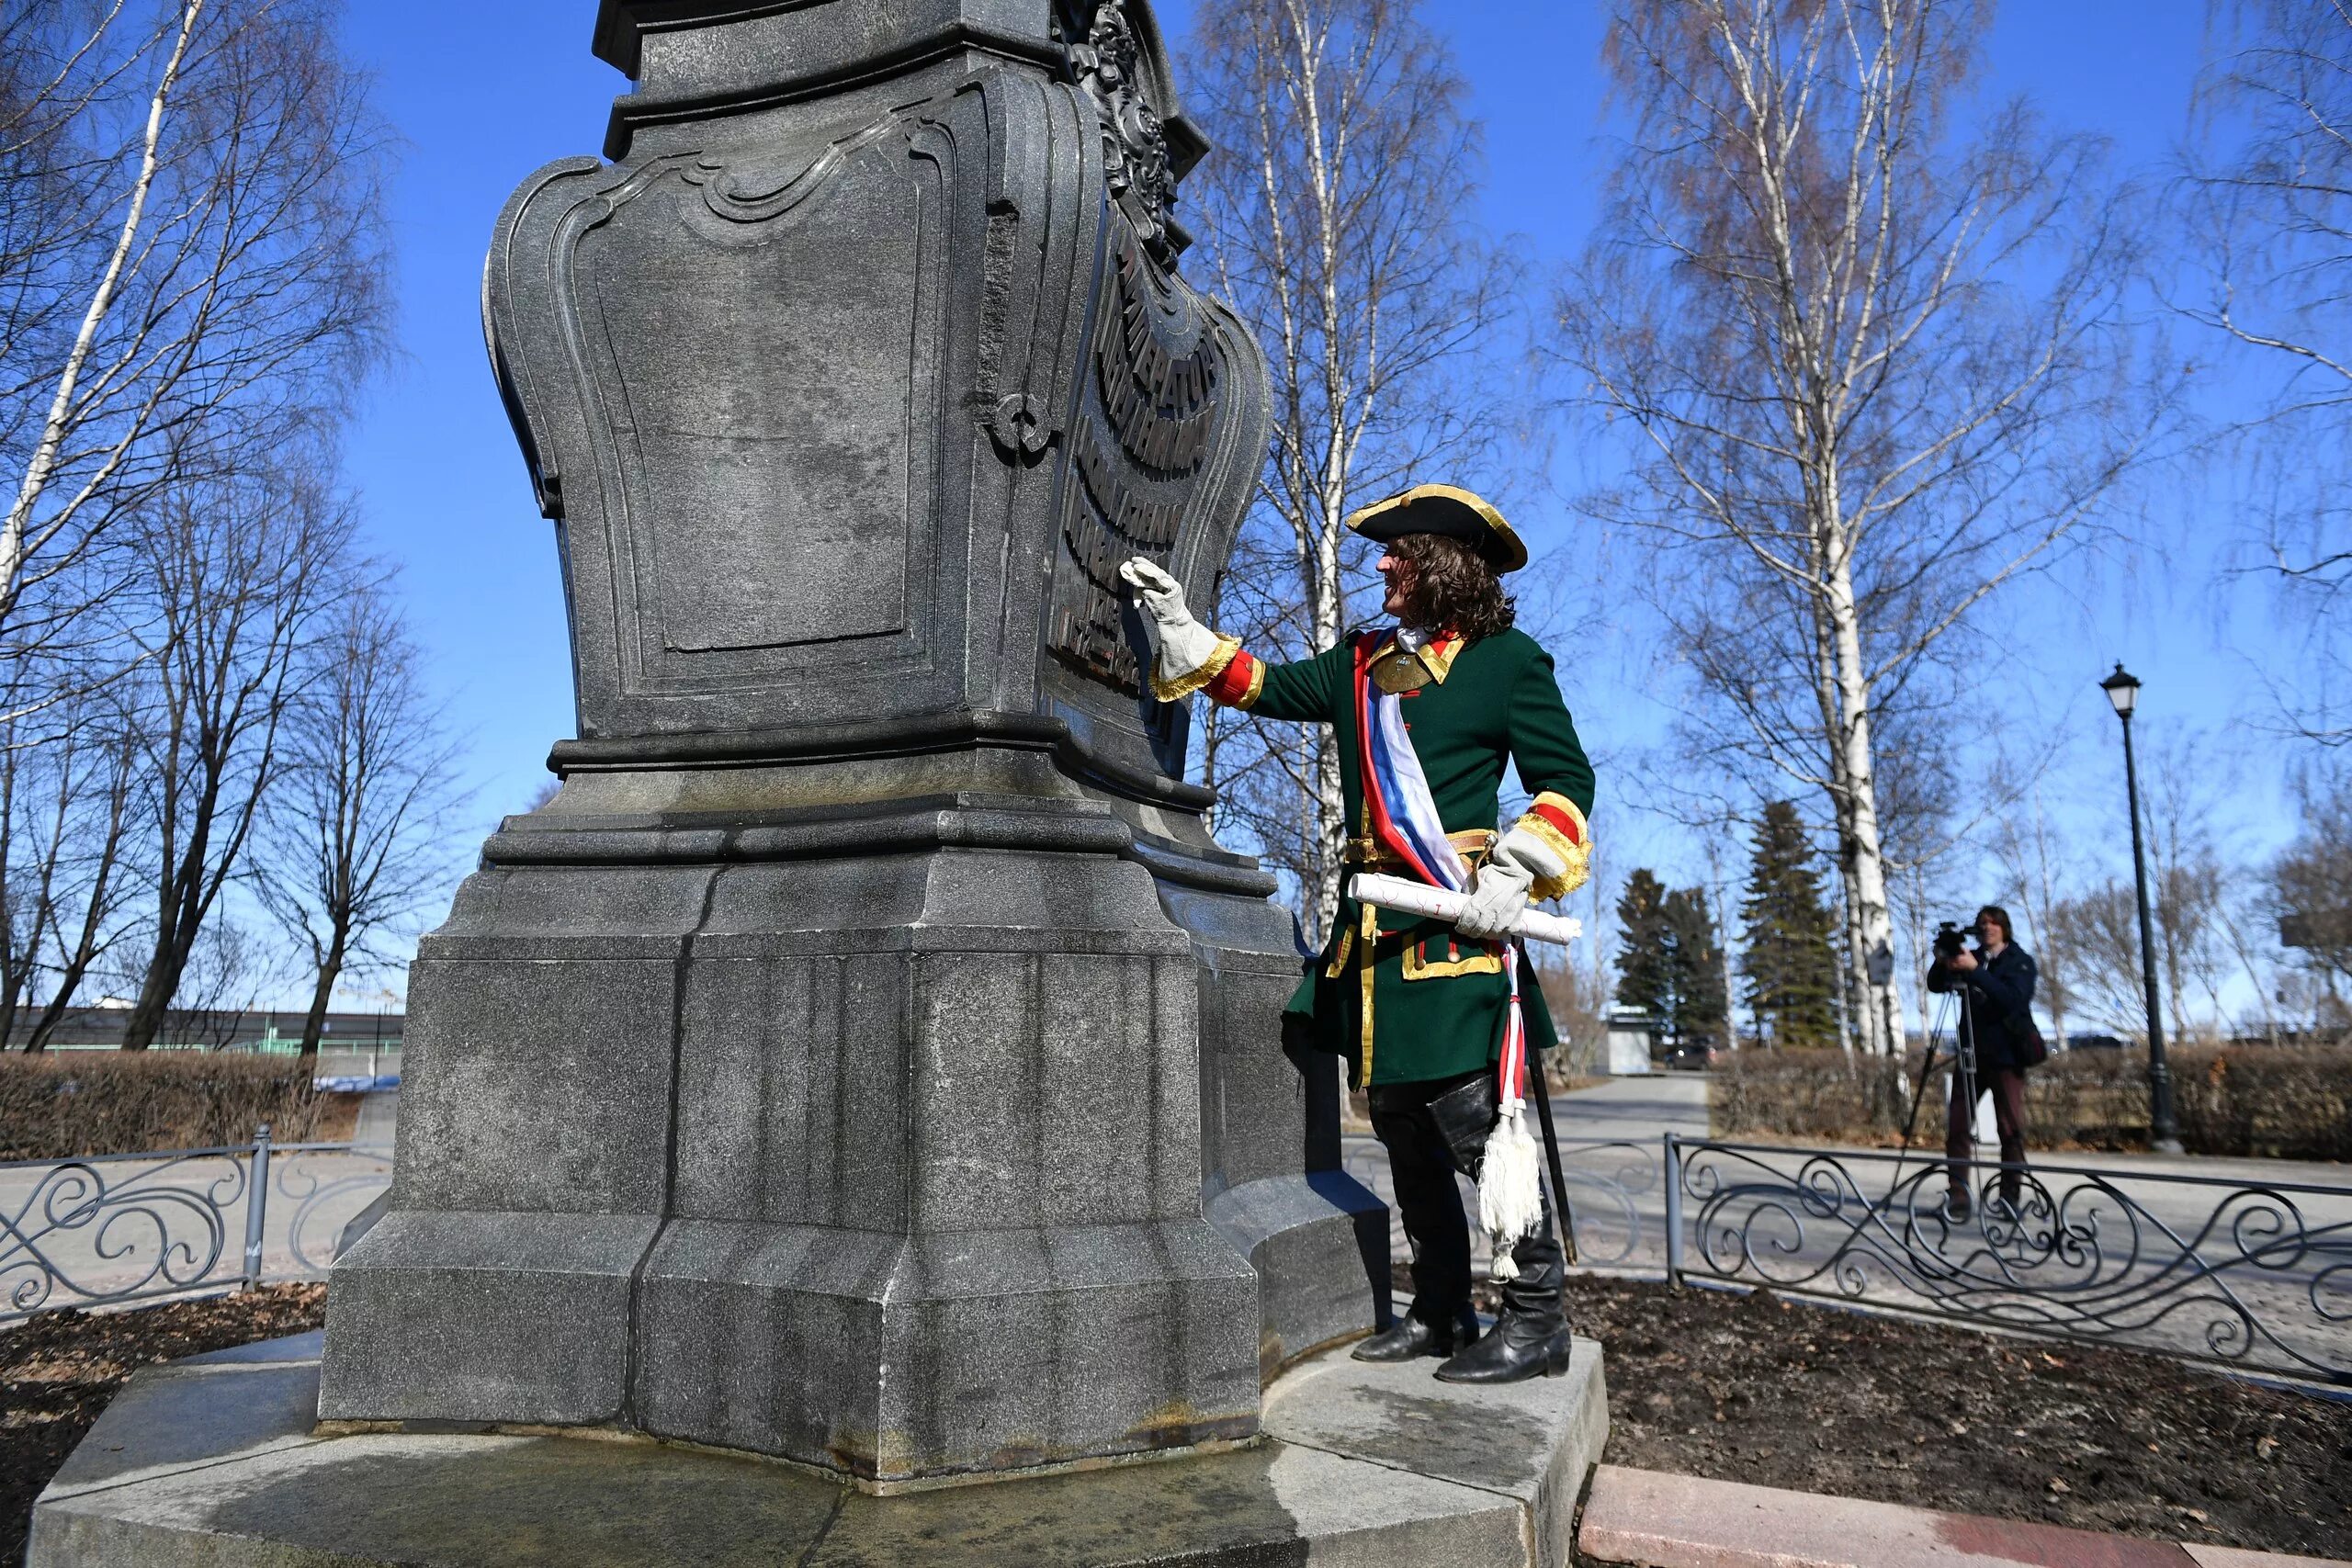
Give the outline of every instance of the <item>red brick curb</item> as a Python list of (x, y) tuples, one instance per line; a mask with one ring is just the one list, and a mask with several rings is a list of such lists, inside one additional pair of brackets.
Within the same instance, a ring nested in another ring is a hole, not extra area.
[(2352, 1568), (2335, 1561), (2154, 1540), (1603, 1465), (1597, 1468), (1577, 1538), (1579, 1562), (1650, 1568)]

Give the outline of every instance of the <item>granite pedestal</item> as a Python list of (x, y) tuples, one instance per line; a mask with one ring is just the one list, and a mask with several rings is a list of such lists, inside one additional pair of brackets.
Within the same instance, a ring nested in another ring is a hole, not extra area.
[(313, 1428), (320, 1340), (308, 1335), (140, 1372), (45, 1492), (34, 1514), (28, 1568), (140, 1563), (141, 1568), (668, 1568), (798, 1563), (813, 1568), (1217, 1568), (1309, 1562), (1319, 1568), (1562, 1568), (1577, 1497), (1607, 1437), (1600, 1347), (1579, 1340), (1568, 1376), (1476, 1392), (1435, 1382), (1430, 1362), (1371, 1369), (1331, 1351), (1294, 1368), (1267, 1390), (1263, 1438), (1237, 1452), (876, 1498), (793, 1466), (634, 1439), (469, 1432), (318, 1434)]
[(1285, 1051), (1278, 1015), (1301, 960), (1271, 877), (1208, 835), (1209, 792), (1185, 783), (1188, 709), (1146, 689), (1142, 628), (1114, 571), (1147, 555), (1211, 604), (1267, 446), (1264, 359), (1232, 312), (1186, 281), (1176, 187), (1208, 147), (1186, 118), (1147, 0), (602, 0), (594, 48), (631, 78), (597, 158), (563, 159), (526, 180), (495, 224), (482, 295), (492, 365), (564, 574), (580, 730), (550, 755), (560, 792), (497, 832), (411, 971), (401, 1132), (390, 1199), (331, 1280), (319, 1414), (345, 1422), (589, 1427), (747, 1451), (825, 1469), (870, 1490), (1242, 1443), (1258, 1431), (1261, 1382), (1312, 1348), (1374, 1326), (1387, 1288), (1386, 1211), (1339, 1168), (1337, 1062)]

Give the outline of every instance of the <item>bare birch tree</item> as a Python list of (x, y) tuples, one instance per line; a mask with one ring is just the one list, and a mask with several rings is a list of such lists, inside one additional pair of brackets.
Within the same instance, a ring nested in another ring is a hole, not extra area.
[(327, 465), (315, 461), (171, 490), (147, 523), (142, 547), (146, 620), (132, 632), (147, 654), (134, 677), (144, 696), (139, 724), (141, 825), (152, 844), (153, 900), (143, 931), (147, 944), (122, 1043), (125, 1050), (143, 1050), (154, 1040), (221, 894), (248, 869), (246, 856), (266, 797), (282, 782), (288, 716), (313, 666), (307, 657), (325, 612), (348, 587), (349, 513), (307, 475)]
[(367, 109), (360, 79), (337, 54), (333, 0), (0, 0), (0, 40), (9, 58), (0, 94), (0, 450), (13, 465), (0, 505), (0, 657), (45, 659), (61, 674), (96, 660), (85, 679), (105, 679), (123, 649), (80, 635), (83, 615), (127, 581), (126, 525), (169, 484), (224, 472), (334, 422), (380, 340), (386, 308), (379, 233), (378, 128)]
[(2074, 992), (2073, 976), (2064, 951), (2050, 949), (2047, 939), (2059, 896), (2062, 850), (2053, 840), (2041, 783), (2036, 780), (2015, 810), (2002, 813), (1996, 819), (1990, 841), (2007, 881), (2007, 897), (2013, 902), (2029, 937), (2019, 938), (2042, 948), (2038, 956), (2037, 999), (2052, 1019), (2052, 1048), (2061, 1053), (2067, 1049), (2066, 1022)]
[(139, 871), (128, 859), (137, 850), (130, 826), (133, 747), (108, 701), (81, 695), (43, 716), (51, 721), (38, 745), (20, 739), (21, 725), (0, 728), (0, 1047), (19, 1043), (29, 1053), (42, 1050), (86, 977), (124, 931), (123, 909)]
[(2109, 503), (2122, 477), (2164, 425), (2135, 370), (2123, 310), (2135, 244), (2095, 142), (2045, 136), (2020, 105), (1984, 108), (1963, 129), (1958, 108), (1989, 10), (1973, 0), (1617, 0), (1607, 58), (1636, 127), (1615, 171), (1610, 219), (1557, 301), (1557, 352), (1580, 400), (1625, 434), (1634, 456), (1626, 483), (1590, 498), (1595, 512), (1645, 532), (1658, 550), (1651, 581), (1716, 608), (1697, 621), (1750, 630), (1696, 665), (1699, 690), (1758, 762), (1819, 793), (1834, 823), (1846, 912), (1845, 965), (1864, 1046), (1884, 1052), (1901, 1040), (1890, 897), (1884, 716), (1913, 684), (1956, 678), (1942, 651), (2004, 586), (2043, 563)]
[(394, 961), (381, 942), (448, 878), (451, 842), (443, 830), (460, 802), (454, 782), (455, 750), (421, 679), (417, 655), (381, 583), (362, 583), (334, 606), (308, 659), (315, 672), (291, 705), (281, 774), (266, 803), (255, 885), (264, 904), (310, 964), (312, 987), (301, 1034), (301, 1055), (315, 1057), (334, 991), (346, 975), (379, 970)]
[[(1491, 484), (1500, 434), (1510, 426), (1498, 378), (1476, 359), (1514, 308), (1519, 273), (1504, 252), (1481, 243), (1472, 227), (1482, 134), (1466, 112), (1467, 86), (1412, 0), (1212, 0), (1201, 9), (1189, 96), (1220, 149), (1192, 182), (1216, 289), (1233, 303), (1270, 355), (1275, 424), (1252, 515), (1224, 583), (1220, 621), (1276, 656), (1310, 657), (1339, 643), (1368, 577), (1363, 553), (1341, 525), (1351, 511), (1418, 481)], [(1344, 838), (1340, 759), (1321, 727), (1239, 726), (1213, 714), (1207, 729), (1208, 781), (1226, 794), (1222, 825), (1247, 824), (1269, 860), (1296, 877), (1303, 925), (1317, 941), (1336, 902)]]
[(2296, 840), (2269, 867), (2266, 909), (2282, 936), (2291, 942), (2312, 985), (2314, 1021), (2340, 1030), (2347, 1022), (2345, 990), (2352, 979), (2352, 772), (2338, 769), (2305, 781), (2301, 799), (2301, 829)]
[[(2260, 998), (2266, 990), (2262, 956), (2242, 932), (2256, 892), (2246, 868), (2234, 852), (2233, 806), (2244, 798), (2222, 736), (2186, 733), (2151, 747), (2144, 755), (2146, 859), (2157, 968), (2168, 1037), (2185, 1044), (2216, 1040), (2231, 1022), (2225, 994), (2241, 980)], [(2119, 1033), (2143, 1034), (2145, 1010), (2134, 886), (2129, 876), (2116, 876), (2052, 904), (2049, 915), (2049, 948), (2071, 991)]]
[(2352, 744), (2352, 509), (2346, 504), (2347, 436), (2352, 436), (2352, 0), (2227, 0), (2212, 8), (2221, 48), (2199, 85), (2199, 138), (2177, 195), (2188, 254), (2203, 258), (2203, 269), (2182, 269), (2196, 282), (2171, 290), (2177, 309), (2239, 350), (2260, 402), (2229, 432), (2255, 459), (2257, 525), (2245, 541), (2299, 632), (2287, 659), (2268, 660), (2274, 694), (2290, 728), (2326, 745)]

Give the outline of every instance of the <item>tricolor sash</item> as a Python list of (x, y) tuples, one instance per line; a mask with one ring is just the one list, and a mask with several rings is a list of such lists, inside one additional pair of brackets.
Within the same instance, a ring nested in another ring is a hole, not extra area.
[[(1392, 639), (1386, 633), (1360, 635), (1355, 643), (1353, 672), (1362, 757), (1363, 791), (1372, 836), (1420, 881), (1453, 892), (1467, 893), (1472, 880), (1472, 870), (1450, 842), (1402, 716), (1400, 694), (1379, 690), (1370, 675), (1374, 659)], [(1525, 1041), (1516, 943), (1500, 942), (1509, 996), (1498, 1077), (1498, 1097), (1506, 1121), (1523, 1101), (1525, 1084)]]

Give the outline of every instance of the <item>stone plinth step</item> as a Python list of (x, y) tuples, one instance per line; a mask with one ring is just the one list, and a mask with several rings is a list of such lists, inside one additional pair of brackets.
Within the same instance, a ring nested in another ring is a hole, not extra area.
[(1603, 1465), (1595, 1473), (1576, 1540), (1578, 1562), (1625, 1568), (2002, 1568), (2030, 1564), (2041, 1568), (2352, 1568), (2343, 1562), (2143, 1539)]
[(175, 1363), (136, 1375), (52, 1482), (34, 1511), (28, 1568), (138, 1563), (143, 1568), (354, 1568), (393, 1563), (446, 1568), (647, 1568), (794, 1563), (827, 1568), (1202, 1568), (1311, 1562), (1320, 1568), (1565, 1568), (1572, 1510), (1608, 1430), (1599, 1346), (1579, 1340), (1568, 1376), (1479, 1392), (1436, 1383), (1431, 1361), (1374, 1369), (1334, 1350), (1294, 1369), (1266, 1393), (1263, 1443), (1241, 1451), (886, 1496), (868, 1495), (789, 1466), (635, 1439), (490, 1433), (317, 1435), (320, 1337), (313, 1334)]

